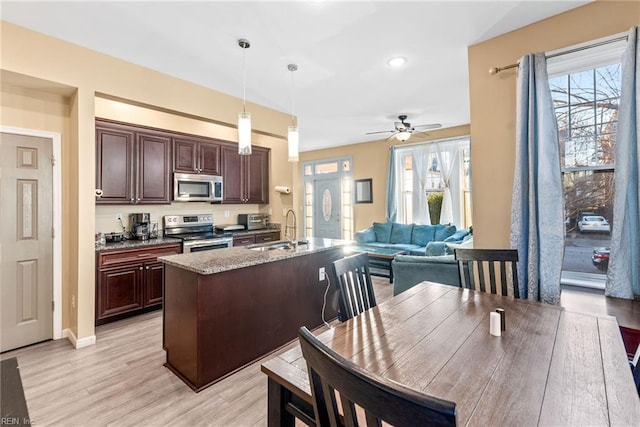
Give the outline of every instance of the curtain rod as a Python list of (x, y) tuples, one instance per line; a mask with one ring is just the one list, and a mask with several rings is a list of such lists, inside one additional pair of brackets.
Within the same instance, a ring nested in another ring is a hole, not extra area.
[[(574, 48), (562, 51), (552, 54), (546, 55), (546, 59), (553, 58), (559, 56), (577, 52), (591, 48), (597, 47), (620, 41), (629, 39), (627, 35), (606, 40), (602, 41), (579, 47)], [(519, 65), (519, 61), (515, 62), (517, 63), (507, 65), (502, 67), (494, 67), (489, 69), (489, 74), (492, 75), (498, 74), (500, 72), (517, 67)]]

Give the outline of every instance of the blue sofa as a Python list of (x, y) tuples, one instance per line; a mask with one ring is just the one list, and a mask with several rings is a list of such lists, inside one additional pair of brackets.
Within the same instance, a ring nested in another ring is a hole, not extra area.
[(354, 238), (358, 245), (397, 249), (406, 251), (409, 255), (437, 256), (454, 254), (445, 243), (461, 243), (470, 232), (465, 229), (457, 230), (454, 225), (429, 225), (403, 224), (392, 222), (379, 223), (374, 222), (372, 226), (360, 231), (356, 232)]
[(430, 281), (460, 287), (458, 271), (458, 263), (454, 260), (454, 255), (436, 256), (397, 255), (392, 262), (392, 267), (394, 272), (393, 295), (397, 295), (423, 281)]

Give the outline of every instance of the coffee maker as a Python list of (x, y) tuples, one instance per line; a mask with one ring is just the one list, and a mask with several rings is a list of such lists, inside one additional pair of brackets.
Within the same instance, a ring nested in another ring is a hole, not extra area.
[(140, 240), (149, 240), (150, 222), (150, 213), (134, 213), (129, 215), (129, 222), (131, 226), (131, 239)]

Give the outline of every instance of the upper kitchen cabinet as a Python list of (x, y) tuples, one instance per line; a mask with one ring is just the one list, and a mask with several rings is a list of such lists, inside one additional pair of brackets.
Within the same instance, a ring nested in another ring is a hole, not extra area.
[(220, 164), (220, 152), (221, 146), (217, 143), (199, 139), (187, 137), (181, 137), (179, 138), (173, 138), (173, 157), (174, 161), (173, 168), (174, 172), (195, 173), (200, 173), (210, 175), (221, 175)]
[(256, 146), (252, 146), (252, 154), (248, 156), (239, 155), (237, 145), (221, 145), (221, 166), (224, 184), (223, 199), (223, 203), (230, 204), (240, 204), (244, 203), (261, 204), (267, 204), (269, 200), (269, 149)]
[(96, 120), (96, 188), (102, 192), (101, 196), (96, 198), (96, 204), (168, 204), (171, 200), (170, 195), (171, 139), (169, 135), (142, 128), (100, 120)]

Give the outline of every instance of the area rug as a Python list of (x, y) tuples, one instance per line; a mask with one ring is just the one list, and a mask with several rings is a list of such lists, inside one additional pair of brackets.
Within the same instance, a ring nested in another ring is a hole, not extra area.
[(18, 365), (17, 358), (13, 357), (0, 362), (0, 413), (2, 424), (9, 424), (17, 426), (25, 426), (31, 424)]

